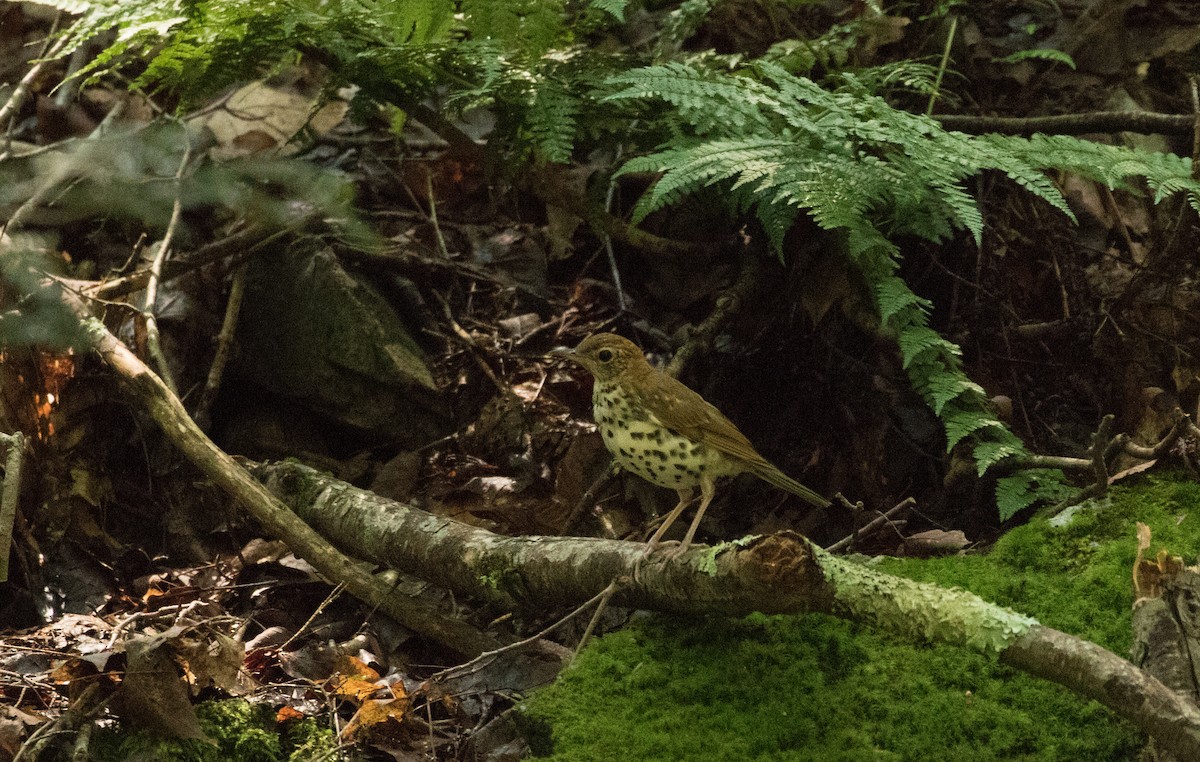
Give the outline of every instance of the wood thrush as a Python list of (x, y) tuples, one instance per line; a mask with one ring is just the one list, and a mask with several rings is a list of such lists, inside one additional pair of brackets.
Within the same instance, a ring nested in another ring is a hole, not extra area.
[(780, 471), (755, 450), (747, 438), (716, 408), (678, 380), (651, 366), (637, 345), (620, 336), (606, 333), (589, 336), (574, 349), (556, 351), (580, 364), (594, 375), (593, 412), (606, 446), (620, 466), (657, 485), (676, 489), (680, 500), (648, 542), (647, 555), (655, 549), (664, 533), (693, 500), (695, 486), (700, 486), (701, 498), (696, 514), (677, 552), (682, 553), (690, 545), (702, 518), (715, 493), (715, 479), (748, 472), (819, 507), (826, 507), (830, 502)]

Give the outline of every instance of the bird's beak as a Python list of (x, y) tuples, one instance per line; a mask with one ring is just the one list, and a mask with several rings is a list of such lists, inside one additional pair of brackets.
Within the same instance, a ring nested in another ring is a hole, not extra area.
[(549, 351), (547, 355), (549, 357), (559, 357), (569, 359), (573, 359), (575, 355), (575, 350), (567, 347), (557, 347)]

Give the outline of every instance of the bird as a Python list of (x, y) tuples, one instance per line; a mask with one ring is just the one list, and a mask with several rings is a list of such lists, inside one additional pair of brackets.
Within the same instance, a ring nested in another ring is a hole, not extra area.
[(793, 493), (814, 506), (827, 507), (831, 501), (788, 476), (759, 453), (737, 427), (713, 405), (677, 379), (652, 366), (634, 342), (613, 333), (599, 333), (586, 338), (574, 348), (553, 351), (587, 369), (594, 378), (593, 415), (607, 449), (619, 466), (656, 485), (674, 489), (680, 499), (648, 542), (642, 558), (650, 555), (658, 546), (663, 535), (693, 501), (695, 487), (700, 488), (700, 502), (694, 518), (678, 548), (671, 555), (677, 557), (688, 549), (704, 514), (714, 496), (716, 479), (748, 472), (778, 488)]

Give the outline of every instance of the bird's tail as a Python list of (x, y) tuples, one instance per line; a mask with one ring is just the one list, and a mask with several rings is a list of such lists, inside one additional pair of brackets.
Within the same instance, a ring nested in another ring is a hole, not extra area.
[(754, 470), (755, 475), (774, 486), (792, 493), (817, 507), (827, 507), (832, 503), (818, 493), (789, 477), (776, 467), (768, 463)]

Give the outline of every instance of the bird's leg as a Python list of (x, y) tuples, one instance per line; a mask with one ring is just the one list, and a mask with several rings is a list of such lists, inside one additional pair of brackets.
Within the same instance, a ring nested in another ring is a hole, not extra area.
[(700, 485), (701, 489), (701, 500), (695, 516), (684, 538), (678, 547), (670, 552), (672, 558), (678, 557), (688, 549), (706, 510), (715, 495), (715, 480), (706, 476), (701, 479)]
[(648, 541), (643, 552), (634, 563), (634, 581), (640, 583), (640, 572), (642, 563), (658, 546), (663, 535), (684, 510), (693, 502), (693, 489), (680, 487), (676, 489), (680, 501), (663, 520), (659, 527)]
[(676, 490), (679, 497), (679, 502), (663, 520), (659, 527), (648, 541), (643, 557), (648, 556), (658, 545), (663, 535), (693, 500), (693, 489), (680, 487)]

